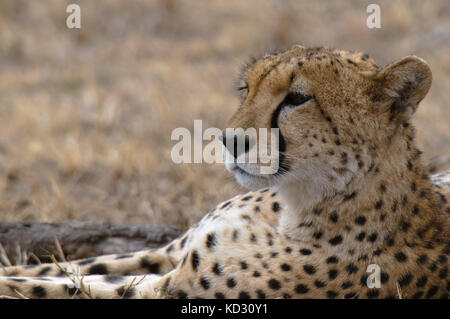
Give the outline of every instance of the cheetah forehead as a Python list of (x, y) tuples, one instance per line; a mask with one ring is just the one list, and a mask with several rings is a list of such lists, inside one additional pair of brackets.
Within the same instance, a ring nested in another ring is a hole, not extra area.
[(305, 64), (312, 68), (323, 64), (324, 62), (337, 63), (342, 67), (361, 72), (377, 72), (380, 68), (376, 63), (367, 53), (354, 51), (349, 51), (325, 47), (307, 48), (299, 46), (294, 46), (293, 48), (283, 51), (266, 53), (258, 57), (251, 58), (249, 62), (245, 64), (241, 71), (240, 79), (244, 82), (252, 81), (256, 83), (262, 80), (274, 69), (282, 64), (297, 63)]

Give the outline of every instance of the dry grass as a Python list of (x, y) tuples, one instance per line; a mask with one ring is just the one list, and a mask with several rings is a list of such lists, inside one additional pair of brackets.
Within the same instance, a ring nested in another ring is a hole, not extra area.
[[(434, 73), (434, 81), (430, 94), (423, 102), (416, 118), (419, 140), (427, 158), (450, 153), (449, 101), (450, 95), (450, 6), (449, 1), (376, 1), (382, 6), (382, 29), (369, 31), (365, 25), (367, 1), (300, 1), (238, 0), (216, 1), (203, 0), (127, 1), (33, 1), (1, 0), (0, 8), (0, 212), (2, 221), (36, 220), (40, 221), (87, 220), (121, 223), (172, 223), (184, 227), (196, 221), (217, 203), (242, 191), (220, 165), (176, 165), (170, 161), (170, 132), (177, 127), (192, 128), (194, 119), (202, 119), (204, 126), (225, 127), (227, 118), (233, 113), (238, 103), (233, 87), (239, 66), (251, 55), (272, 48), (288, 47), (295, 43), (311, 46), (326, 45), (369, 52), (381, 65), (409, 54), (419, 55), (429, 62)], [(82, 27), (79, 31), (65, 28), (66, 4), (77, 2), (82, 8)]]

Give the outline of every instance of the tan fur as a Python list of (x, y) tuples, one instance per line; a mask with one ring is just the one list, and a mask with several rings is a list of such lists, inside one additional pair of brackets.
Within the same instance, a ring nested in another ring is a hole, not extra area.
[[(416, 57), (407, 57), (382, 69), (364, 54), (321, 48), (310, 49), (296, 47), (290, 50), (258, 59), (244, 70), (242, 104), (231, 120), (229, 127), (253, 128), (270, 128), (274, 126), (274, 114), (278, 114), (275, 122), (285, 143), (282, 155), (283, 169), (273, 176), (261, 177), (244, 172), (251, 166), (240, 168), (232, 164), (227, 167), (244, 186), (271, 187), (242, 195), (220, 204), (180, 238), (160, 249), (119, 256), (114, 255), (61, 264), (66, 274), (55, 265), (6, 267), (0, 280), (0, 295), (22, 294), (29, 297), (52, 298), (70, 297), (125, 298), (222, 298), (399, 298), (447, 298), (450, 287), (448, 269), (450, 224), (448, 218), (449, 172), (436, 175), (432, 181), (426, 173), (414, 140), (414, 129), (409, 120), (431, 85), (431, 72), (426, 62)], [(367, 288), (367, 266), (377, 264), (381, 270), (381, 288)], [(289, 92), (297, 92), (312, 98), (300, 107), (289, 106), (279, 109)], [(80, 284), (81, 276), (72, 276), (78, 271), (87, 275)], [(71, 288), (72, 279), (81, 289)]]

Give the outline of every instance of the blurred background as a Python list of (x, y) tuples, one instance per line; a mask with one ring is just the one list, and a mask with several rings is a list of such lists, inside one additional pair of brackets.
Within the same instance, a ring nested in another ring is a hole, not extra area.
[[(430, 93), (422, 103), (415, 118), (420, 146), (427, 160), (437, 155), (450, 154), (450, 1), (376, 1), (381, 7), (381, 29), (366, 28), (367, 5), (374, 1), (226, 0), (81, 1), (44, 0), (38, 1), (0, 0), (0, 221), (41, 221), (84, 220), (120, 223), (171, 223), (183, 228), (195, 222), (221, 201), (243, 191), (220, 164), (174, 164), (171, 160), (171, 131), (178, 127), (193, 128), (194, 119), (203, 119), (203, 127), (223, 127), (238, 105), (235, 82), (240, 66), (252, 55), (257, 55), (269, 49), (286, 48), (296, 44), (307, 46), (328, 46), (366, 52), (382, 65), (412, 53), (429, 61), (434, 77)], [(81, 6), (81, 29), (68, 29), (66, 7), (70, 2)]]

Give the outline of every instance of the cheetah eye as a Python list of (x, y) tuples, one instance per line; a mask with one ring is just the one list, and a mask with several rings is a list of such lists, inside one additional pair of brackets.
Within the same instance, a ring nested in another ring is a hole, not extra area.
[(237, 88), (238, 93), (239, 91), (239, 95), (242, 101), (246, 96), (247, 96), (249, 91), (249, 87), (248, 87), (247, 83), (243, 83), (238, 87)]
[(244, 92), (242, 93), (247, 93), (249, 88), (248, 89), (248, 85), (246, 81), (242, 80), (241, 80), (238, 87), (237, 86), (237, 91), (239, 91), (240, 93)]
[(302, 105), (312, 99), (312, 96), (306, 95), (301, 94), (297, 92), (290, 92), (286, 97), (282, 104), (288, 106), (293, 107), (297, 107)]
[(242, 94), (248, 94), (248, 86), (246, 85), (244, 86), (240, 86), (238, 89), (238, 91)]

